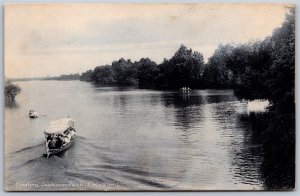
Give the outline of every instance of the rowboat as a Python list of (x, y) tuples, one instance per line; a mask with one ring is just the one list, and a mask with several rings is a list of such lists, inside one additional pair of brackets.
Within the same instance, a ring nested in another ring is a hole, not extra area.
[(183, 87), (179, 89), (181, 90), (180, 91), (184, 93), (188, 93), (192, 90), (188, 87)]
[(38, 114), (39, 116), (38, 112), (34, 111), (35, 110), (30, 110), (29, 114), (29, 118), (38, 118)]
[(62, 118), (64, 119), (53, 120), (55, 121), (50, 121), (48, 125), (44, 131), (45, 137), (45, 143), (46, 151), (45, 155), (46, 155), (48, 159), (51, 155), (59, 153), (66, 150), (67, 149), (74, 143), (77, 130), (74, 127), (74, 120), (70, 118)]

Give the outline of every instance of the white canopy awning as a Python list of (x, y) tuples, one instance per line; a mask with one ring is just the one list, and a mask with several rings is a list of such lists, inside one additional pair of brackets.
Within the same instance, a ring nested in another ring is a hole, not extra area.
[(70, 127), (74, 127), (74, 120), (70, 118), (65, 118), (61, 119), (49, 122), (49, 123), (44, 132), (46, 134), (50, 134), (61, 133)]

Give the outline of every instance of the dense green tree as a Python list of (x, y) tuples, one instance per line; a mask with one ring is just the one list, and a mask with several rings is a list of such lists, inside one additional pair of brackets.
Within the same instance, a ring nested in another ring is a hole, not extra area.
[(239, 46), (234, 49), (232, 57), (227, 67), (232, 70), (237, 79), (236, 84), (237, 84), (236, 89), (238, 90), (238, 94), (241, 98), (252, 99), (268, 99), (273, 106), (272, 109), (288, 112), (293, 112), (295, 108), (294, 98), (295, 80), (295, 12), (292, 8), (286, 16), (285, 20), (281, 27), (275, 30), (271, 36), (262, 41)]
[(228, 65), (229, 58), (231, 57), (234, 46), (229, 44), (223, 45), (221, 43), (212, 56), (208, 59), (208, 62), (205, 67), (203, 75), (203, 81), (205, 85), (205, 87), (210, 88), (228, 88), (232, 87), (233, 75), (232, 71), (227, 67)]
[(201, 85), (200, 81), (204, 70), (204, 64), (203, 55), (198, 52), (193, 52), (192, 49), (187, 49), (187, 46), (181, 45), (179, 49), (171, 59), (167, 60), (165, 59), (163, 63), (158, 66), (159, 70), (159, 74), (156, 79), (157, 84), (162, 87), (175, 88), (179, 88), (184, 86), (194, 88), (200, 87)]
[(267, 85), (270, 90), (269, 98), (277, 109), (285, 111), (294, 112), (295, 108), (295, 9), (291, 9), (289, 13), (286, 16), (286, 18), (282, 26), (274, 31), (271, 39), (273, 47), (272, 54), (272, 64), (269, 71), (269, 77)]
[(80, 79), (82, 81), (92, 82), (93, 80), (92, 76), (93, 74), (93, 70), (89, 70), (81, 74)]
[(114, 85), (116, 82), (114, 72), (111, 66), (107, 65), (105, 66), (100, 66), (96, 67), (92, 75), (92, 77), (93, 81), (97, 84), (104, 85)]
[(138, 83), (140, 87), (153, 87), (154, 85), (154, 78), (157, 76), (158, 72), (157, 64), (149, 59), (150, 58), (143, 58), (139, 60), (141, 61), (135, 62), (135, 66), (137, 69), (137, 75)]
[(137, 74), (137, 69), (131, 61), (132, 60), (127, 60), (127, 61), (123, 58), (122, 58), (117, 61), (113, 61), (112, 64), (112, 68), (115, 74), (115, 78), (117, 85), (138, 85)]
[[(269, 37), (267, 39), (242, 45), (235, 48), (230, 62), (228, 66), (234, 73), (236, 89), (238, 90), (238, 94), (241, 98), (252, 99), (267, 99), (269, 94), (269, 90), (267, 87), (267, 80), (269, 76), (269, 71), (272, 61), (271, 50), (272, 52), (272, 47)], [(239, 55), (239, 59), (240, 67), (234, 61)], [(240, 54), (243, 53), (243, 55)]]
[(14, 101), (16, 95), (20, 93), (21, 92), (21, 88), (17, 85), (14, 84), (9, 81), (5, 81), (5, 85), (4, 90), (5, 98), (11, 100), (9, 101)]
[(58, 77), (54, 77), (54, 79), (59, 80), (76, 80), (80, 79), (80, 75), (78, 73), (76, 74), (67, 74), (69, 75), (64, 74)]

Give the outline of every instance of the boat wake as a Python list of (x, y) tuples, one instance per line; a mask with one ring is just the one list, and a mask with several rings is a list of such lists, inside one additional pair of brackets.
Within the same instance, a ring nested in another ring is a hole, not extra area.
[[(164, 183), (166, 177), (161, 174), (150, 172), (130, 165), (126, 160), (122, 160), (111, 152), (109, 148), (104, 148), (97, 144), (90, 142), (85, 137), (78, 136), (74, 144), (69, 149), (47, 159), (43, 156), (45, 149), (44, 142), (34, 146), (30, 146), (14, 152), (8, 155), (5, 167), (6, 185), (6, 189), (30, 191), (33, 190), (41, 191), (52, 190), (100, 190), (104, 191), (111, 190), (158, 190), (171, 188), (170, 184)], [(30, 186), (26, 183), (32, 184), (37, 186)]]

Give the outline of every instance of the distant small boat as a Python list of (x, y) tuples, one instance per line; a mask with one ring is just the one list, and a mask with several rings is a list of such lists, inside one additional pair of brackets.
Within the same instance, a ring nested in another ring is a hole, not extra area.
[(184, 87), (180, 88), (181, 91), (185, 93), (188, 92), (190, 92), (192, 90), (188, 87)]
[(29, 118), (38, 118), (39, 115), (38, 112), (34, 111), (35, 110), (30, 110), (29, 114)]
[(77, 130), (74, 127), (74, 120), (68, 117), (69, 118), (65, 118), (49, 122), (49, 123), (45, 130), (44, 131), (45, 136), (46, 152), (45, 154), (49, 159), (50, 155), (56, 154), (65, 150), (69, 148), (74, 143)]

